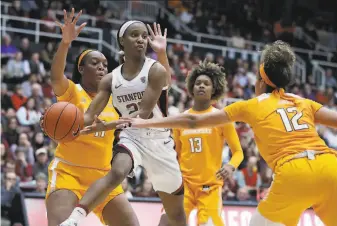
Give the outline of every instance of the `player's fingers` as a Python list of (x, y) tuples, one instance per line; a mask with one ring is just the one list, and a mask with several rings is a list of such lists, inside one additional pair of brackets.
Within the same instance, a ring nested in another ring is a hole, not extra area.
[(149, 31), (150, 35), (152, 38), (153, 39), (155, 35), (150, 25), (148, 24), (147, 23), (147, 27)]
[(157, 23), (155, 22), (153, 23), (154, 33), (156, 35), (158, 35)]
[(80, 11), (75, 18), (74, 17), (73, 23), (76, 24), (78, 20), (82, 13), (82, 10), (80, 10)]
[(158, 33), (161, 37), (162, 35), (162, 33), (160, 25), (161, 24), (157, 24), (157, 27)]
[(64, 14), (64, 23), (66, 24), (68, 19), (67, 12), (64, 8), (63, 12)]
[(165, 28), (164, 31), (164, 36), (166, 39), (167, 35), (167, 28)]
[(63, 24), (58, 21), (56, 21), (54, 22), (58, 25), (56, 26), (59, 26), (62, 31), (63, 27)]
[(77, 32), (77, 36), (87, 24), (85, 21), (84, 23), (83, 23), (78, 27)]
[(74, 16), (75, 12), (74, 8), (72, 8), (71, 13), (69, 19), (69, 23), (72, 23)]

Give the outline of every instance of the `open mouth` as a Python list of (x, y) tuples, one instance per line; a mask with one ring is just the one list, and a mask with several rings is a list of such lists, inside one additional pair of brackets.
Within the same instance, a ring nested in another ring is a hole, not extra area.
[(197, 91), (197, 94), (200, 95), (204, 95), (205, 93), (205, 91), (204, 90), (201, 90)]

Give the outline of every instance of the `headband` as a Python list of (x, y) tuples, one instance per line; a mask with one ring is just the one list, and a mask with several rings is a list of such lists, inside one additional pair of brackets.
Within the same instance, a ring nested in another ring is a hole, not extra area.
[(124, 34), (127, 28), (134, 23), (141, 23), (145, 25), (143, 22), (136, 20), (133, 20), (129, 21), (123, 24), (121, 28), (120, 27), (119, 36), (118, 38), (121, 38)]
[(79, 67), (81, 63), (81, 62), (86, 55), (91, 52), (95, 50), (89, 49), (87, 50), (86, 50), (83, 52), (81, 54), (78, 61), (78, 69)]
[(269, 78), (266, 73), (264, 69), (264, 64), (261, 64), (259, 69), (260, 73), (260, 75), (262, 79), (265, 83), (273, 88), (277, 88), (277, 87)]

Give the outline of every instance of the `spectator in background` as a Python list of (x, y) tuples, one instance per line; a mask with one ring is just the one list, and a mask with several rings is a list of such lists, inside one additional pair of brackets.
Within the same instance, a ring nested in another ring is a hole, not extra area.
[(315, 102), (316, 98), (315, 94), (312, 90), (312, 88), (310, 84), (305, 84), (304, 86), (303, 97), (309, 99), (314, 100)]
[(6, 83), (2, 83), (1, 86), (1, 112), (3, 113), (9, 109), (9, 108), (13, 108), (13, 107), (10, 95), (9, 94), (7, 89), (7, 85)]
[(26, 75), (33, 73), (41, 75), (43, 78), (46, 74), (45, 68), (43, 64), (40, 60), (39, 57), (40, 59), (39, 53), (33, 53), (31, 57), (31, 60), (25, 60), (24, 63), (24, 71)]
[(38, 124), (41, 116), (41, 114), (37, 109), (35, 101), (36, 100), (32, 97), (30, 97), (24, 105), (19, 108), (16, 114), (18, 119), (19, 123), (24, 126), (32, 126)]
[(15, 86), (15, 92), (11, 97), (12, 104), (15, 110), (18, 110), (25, 102), (26, 104), (27, 98), (27, 97), (23, 95), (23, 91), (22, 86), (23, 85), (19, 84)]
[(55, 21), (57, 21), (56, 15), (54, 11), (50, 9), (47, 11), (47, 15), (41, 19), (44, 21), (44, 22), (42, 26), (42, 31), (53, 33), (57, 32), (56, 31), (56, 26)]
[(326, 70), (326, 86), (328, 87), (337, 88), (337, 82), (336, 78), (333, 76), (333, 72), (330, 68)]
[(45, 146), (45, 142), (44, 135), (42, 132), (37, 132), (33, 135), (32, 140), (32, 146), (34, 150), (37, 150)]
[(4, 180), (1, 185), (1, 217), (11, 221), (10, 211), (11, 211), (13, 199), (14, 199), (16, 195), (20, 193), (20, 189), (17, 183), (16, 173), (12, 172), (6, 172), (4, 175)]
[(51, 84), (51, 80), (50, 76), (47, 76), (43, 78), (43, 83), (42, 88), (43, 96), (51, 99), (54, 99), (54, 102), (56, 102), (56, 100)]
[(26, 155), (27, 150), (24, 150), (27, 148), (23, 147), (22, 147), (18, 146), (15, 152), (16, 160), (16, 170), (15, 168), (16, 175), (20, 177), (20, 181), (24, 182), (33, 180), (32, 179), (33, 173), (33, 166), (27, 162)]
[(31, 57), (32, 53), (29, 39), (25, 37), (21, 39), (20, 50), (21, 51), (23, 56), (23, 60), (29, 60)]
[(19, 136), (19, 140), (18, 144), (13, 144), (10, 148), (12, 153), (15, 153), (19, 148), (24, 152), (27, 163), (33, 165), (35, 161), (34, 160), (34, 152), (30, 142), (26, 133), (21, 133)]
[(20, 52), (16, 52), (15, 54), (15, 58), (9, 60), (7, 66), (7, 73), (6, 77), (7, 79), (11, 79), (10, 83), (19, 83), (23, 77), (25, 73), (25, 67), (24, 62), (22, 59), (22, 53)]
[(30, 97), (32, 94), (32, 85), (36, 83), (37, 81), (38, 83), (37, 75), (33, 73), (32, 73), (28, 76), (28, 80), (22, 83), (23, 95), (27, 97)]
[(19, 139), (19, 135), (17, 119), (14, 117), (8, 119), (8, 127), (6, 131), (3, 134), (4, 137), (8, 143), (9, 146), (16, 145), (18, 143)]
[(231, 39), (232, 45), (233, 47), (243, 49), (245, 48), (245, 40), (241, 35), (239, 29), (237, 29), (237, 30), (234, 34)]
[(17, 48), (13, 45), (11, 44), (12, 40), (10, 36), (7, 34), (6, 33), (3, 37), (3, 41), (1, 47), (1, 58), (5, 58), (5, 57), (9, 58), (14, 57), (17, 52), (18, 52)]
[(48, 178), (47, 177), (44, 173), (39, 173), (35, 176), (36, 180), (36, 187), (35, 192), (39, 193), (44, 194), (46, 193), (47, 185)]
[(1, 143), (0, 150), (1, 148), (1, 172), (3, 172), (5, 167), (5, 165), (8, 160), (12, 160), (13, 158), (13, 156), (11, 152), (9, 152), (5, 146), (5, 144)]
[(35, 153), (36, 157), (36, 161), (33, 167), (33, 174), (35, 178), (36, 178), (39, 173), (45, 174), (47, 178), (48, 176), (48, 166), (49, 164), (47, 152), (46, 148), (38, 148)]
[(242, 193), (248, 192), (250, 196), (250, 198), (252, 198), (256, 197), (258, 188), (260, 188), (261, 184), (261, 178), (258, 172), (257, 165), (257, 157), (253, 156), (252, 156), (248, 158), (247, 167), (243, 168), (242, 170), (238, 171), (236, 176), (238, 185), (239, 185), (239, 188), (245, 188), (245, 190), (242, 190)]
[(51, 65), (54, 55), (56, 51), (56, 46), (55, 42), (48, 42), (43, 50), (42, 49), (41, 55), (41, 59), (44, 64), (46, 70), (50, 70), (51, 69)]
[(43, 112), (43, 106), (44, 100), (43, 96), (42, 89), (41, 85), (38, 83), (34, 83), (32, 86), (32, 91), (31, 98), (34, 98), (35, 102), (36, 110), (39, 112)]

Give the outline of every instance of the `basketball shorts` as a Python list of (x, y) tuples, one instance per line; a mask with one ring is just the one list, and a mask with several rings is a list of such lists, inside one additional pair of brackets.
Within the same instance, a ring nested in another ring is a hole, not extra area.
[(263, 200), (258, 204), (258, 210), (262, 216), (276, 223), (281, 223), (287, 226), (297, 226), (301, 213), (312, 206), (316, 214), (323, 222), (327, 226), (337, 226), (337, 155), (330, 154), (323, 154), (315, 155), (311, 158), (307, 157), (292, 159), (275, 168), (275, 172), (274, 179), (269, 192)]
[[(146, 169), (147, 175), (152, 184), (155, 191), (159, 191), (171, 194), (179, 193), (182, 189), (183, 184), (182, 181), (182, 176), (178, 162), (173, 139), (171, 137), (163, 138), (139, 138), (122, 131), (119, 136), (119, 139), (116, 145), (123, 147), (129, 153), (133, 160), (133, 171), (137, 166), (142, 166)], [(132, 171), (129, 176), (132, 177), (135, 173)]]
[(224, 226), (223, 220), (221, 216), (223, 206), (222, 203), (222, 187), (218, 185), (210, 186), (204, 186), (189, 184), (185, 182), (184, 185), (184, 203), (185, 213), (188, 219), (190, 214), (193, 209), (197, 209), (197, 215), (198, 225), (202, 224), (209, 225), (220, 226)]
[[(54, 158), (50, 164), (48, 170), (49, 178), (47, 191), (46, 196), (46, 201), (51, 193), (57, 190), (63, 189), (72, 191), (80, 200), (89, 187), (97, 180), (105, 176), (109, 172), (106, 171), (95, 169), (80, 167), (70, 164), (58, 158)], [(124, 192), (120, 184), (118, 187), (114, 189), (102, 203), (93, 210), (93, 211), (100, 220), (105, 225), (102, 214), (104, 208), (106, 204), (117, 196)]]

